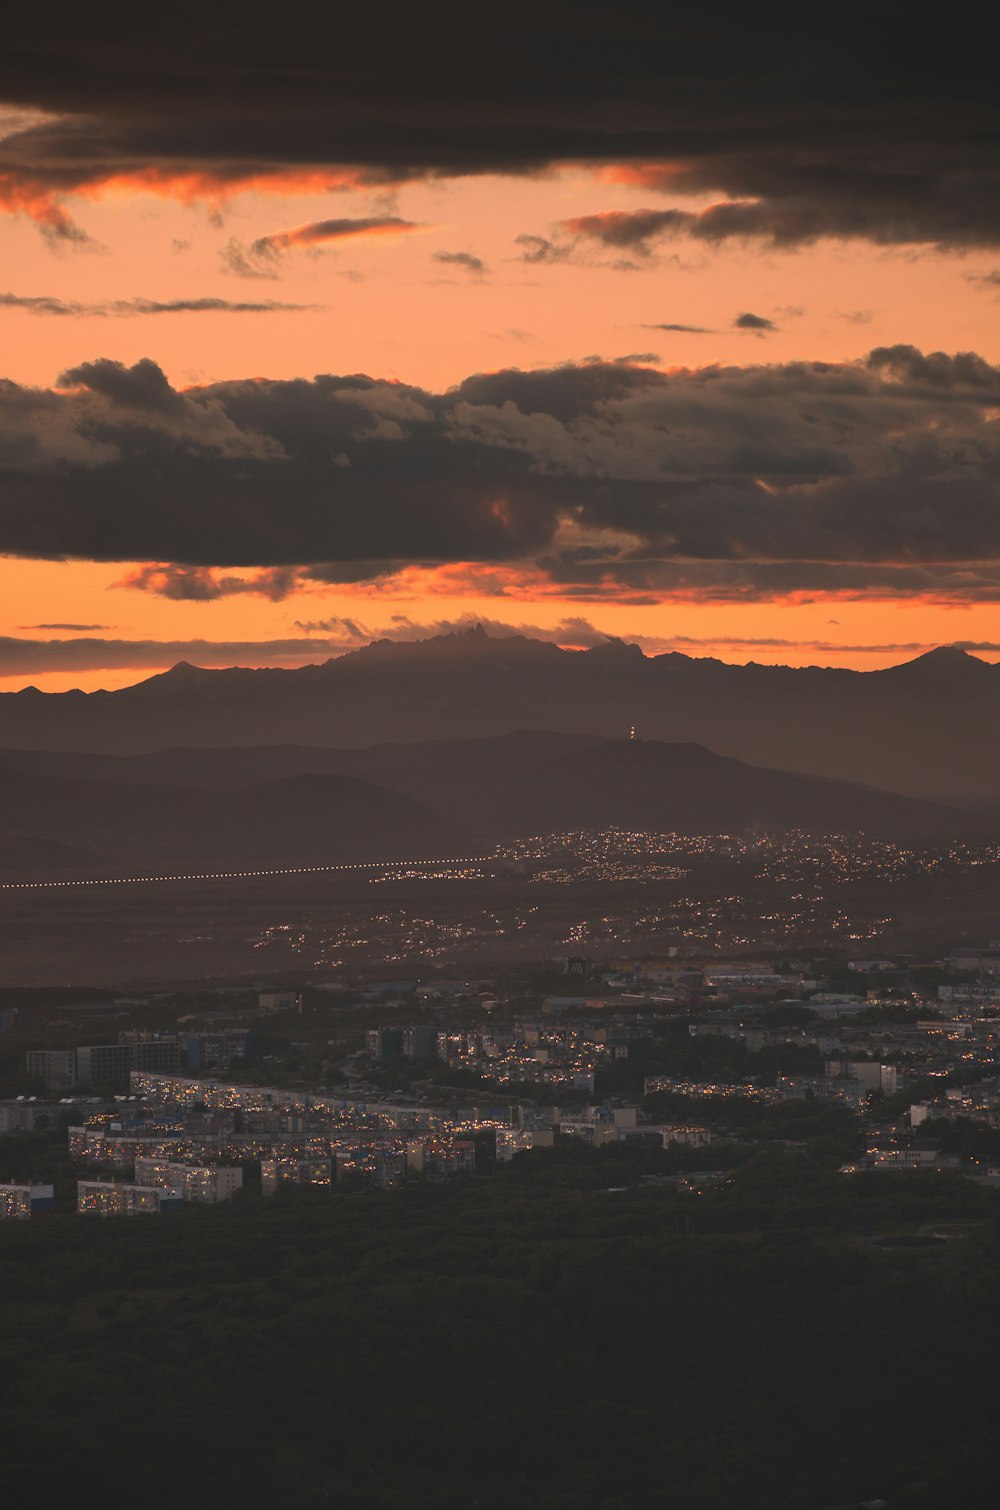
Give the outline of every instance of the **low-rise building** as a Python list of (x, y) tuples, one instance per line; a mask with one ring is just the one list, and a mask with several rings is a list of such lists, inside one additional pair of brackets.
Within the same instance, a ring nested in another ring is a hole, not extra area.
[[(379, 1060), (402, 1057), (404, 1053), (404, 1028), (387, 1026), (369, 1030), (367, 1034), (367, 1047), (370, 1055)], [(437, 1044), (437, 1037), (435, 1033), (435, 1051)]]
[(337, 1151), (335, 1158), (337, 1181), (358, 1182), (383, 1188), (390, 1188), (402, 1183), (406, 1175), (407, 1162), (405, 1145), (400, 1141), (393, 1140), (366, 1144), (354, 1143)]
[(254, 1041), (252, 1032), (242, 1029), (232, 1029), (219, 1032), (187, 1033), (182, 1040), (182, 1047), (187, 1068), (192, 1071), (217, 1070), (228, 1070), (235, 1061), (252, 1058), (254, 1053)]
[(957, 1155), (944, 1155), (936, 1144), (926, 1143), (903, 1145), (877, 1143), (867, 1149), (863, 1167), (872, 1170), (928, 1170), (939, 1171), (946, 1168), (959, 1168), (961, 1161)]
[(68, 1087), (76, 1083), (76, 1051), (72, 1049), (66, 1050), (55, 1050), (42, 1049), (28, 1051), (26, 1055), (26, 1072), (28, 1076), (41, 1081), (46, 1090)]
[(660, 1134), (664, 1148), (669, 1148), (672, 1144), (687, 1147), (706, 1147), (712, 1142), (712, 1130), (706, 1126), (688, 1125), (664, 1125), (650, 1131), (656, 1131)]
[(620, 1129), (612, 1122), (602, 1123), (576, 1118), (566, 1118), (558, 1122), (559, 1139), (572, 1138), (595, 1147), (606, 1143), (621, 1141)]
[(180, 1209), (183, 1203), (182, 1192), (176, 1188), (104, 1181), (81, 1181), (77, 1183), (78, 1194), (77, 1207), (78, 1213), (105, 1216), (151, 1214), (161, 1214)]
[(56, 1103), (23, 1096), (14, 1100), (0, 1101), (0, 1135), (22, 1132), (31, 1132), (49, 1129), (57, 1124), (62, 1108)]
[(554, 1144), (554, 1131), (551, 1126), (547, 1128), (524, 1129), (518, 1128), (499, 1128), (496, 1132), (496, 1157), (498, 1162), (508, 1162), (518, 1153), (540, 1147), (552, 1148)]
[(19, 1219), (23, 1220), (51, 1214), (54, 1206), (54, 1189), (52, 1185), (12, 1184), (0, 1184), (0, 1219)]
[(277, 1158), (261, 1160), (261, 1193), (266, 1196), (274, 1194), (281, 1186), (293, 1186), (332, 1187), (332, 1164), (330, 1158), (285, 1159)]
[(407, 1141), (405, 1154), (407, 1170), (421, 1173), (433, 1181), (445, 1179), (455, 1174), (475, 1172), (475, 1146), (472, 1141), (462, 1140), (419, 1139)]
[(258, 1009), (267, 1014), (272, 1014), (284, 1011), (302, 1011), (303, 1001), (302, 994), (294, 990), (273, 990), (258, 993)]
[(202, 1204), (215, 1204), (229, 1199), (243, 1185), (243, 1172), (241, 1168), (228, 1166), (199, 1166), (154, 1159), (137, 1159), (135, 1165), (135, 1177), (138, 1184), (180, 1189), (184, 1201)]
[(177, 1036), (139, 1037), (113, 1044), (80, 1046), (76, 1051), (76, 1080), (80, 1085), (128, 1087), (130, 1074), (134, 1071), (173, 1073), (180, 1068), (180, 1044)]

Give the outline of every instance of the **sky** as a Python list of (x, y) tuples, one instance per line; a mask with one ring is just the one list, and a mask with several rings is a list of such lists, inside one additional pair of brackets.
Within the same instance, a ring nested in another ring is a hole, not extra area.
[(476, 623), (585, 648), (612, 634), (660, 651), (789, 664), (884, 666), (951, 642), (1000, 659), (1000, 188), (990, 38), (959, 25), (901, 32), (897, 6), (839, 7), (835, 16), (721, 5), (704, 17), (653, 4), (511, 6), (487, 15), (453, 4), (393, 4), (317, 26), (296, 4), (259, 20), (228, 4), (137, 19), (130, 11), (17, 17), (0, 68), (0, 689), (121, 686), (183, 659), (206, 665), (299, 665), (387, 636), (411, 639)]

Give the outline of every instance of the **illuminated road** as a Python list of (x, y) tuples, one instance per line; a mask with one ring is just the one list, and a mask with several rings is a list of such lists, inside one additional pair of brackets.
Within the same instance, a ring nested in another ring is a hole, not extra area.
[(68, 890), (74, 888), (160, 884), (171, 882), (192, 882), (339, 873), (370, 870), (375, 871), (394, 870), (398, 868), (461, 867), (473, 864), (496, 863), (497, 855), (467, 856), (449, 859), (399, 859), (395, 860), (210, 872), (123, 876), (101, 878), (0, 882), (0, 891)]

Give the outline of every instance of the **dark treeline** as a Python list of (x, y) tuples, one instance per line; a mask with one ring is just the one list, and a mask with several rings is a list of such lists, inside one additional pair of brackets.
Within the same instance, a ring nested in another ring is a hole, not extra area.
[(646, 1505), (807, 1510), (883, 1497), (893, 1508), (977, 1504), (996, 1459), (995, 1404), (973, 1359), (1000, 1323), (1000, 1223), (993, 1193), (954, 1175), (837, 1176), (801, 1154), (768, 1148), (740, 1166), (729, 1185), (694, 1196), (644, 1179), (658, 1162), (648, 1151), (571, 1145), (521, 1156), (493, 1179), (334, 1198), (302, 1193), (156, 1219), (107, 1220), (61, 1217), (0, 1232), (0, 1376), (4, 1381), (4, 1487), (13, 1504), (21, 1495), (76, 1504), (84, 1482), (143, 1506), (274, 1505), (480, 1510), (624, 1510)]

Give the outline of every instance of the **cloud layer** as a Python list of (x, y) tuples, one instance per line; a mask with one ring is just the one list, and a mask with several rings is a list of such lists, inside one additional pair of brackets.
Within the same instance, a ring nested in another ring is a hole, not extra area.
[(1000, 243), (1000, 203), (995, 128), (995, 21), (978, 15), (973, 32), (959, 15), (899, 18), (898, 7), (850, 5), (767, 14), (726, 1), (709, 14), (629, 0), (613, 7), (556, 0), (543, 8), (513, 0), (502, 17), (450, 0), (419, 8), (393, 0), (374, 8), (332, 9), (322, 18), (295, 5), (258, 13), (223, 1), (209, 8), (144, 13), (104, 6), (99, 21), (87, 12), (61, 14), (55, 34), (48, 11), (24, 6), (5, 20), (0, 100), (10, 106), (0, 142), (0, 205), (33, 216), (52, 238), (68, 242), (86, 235), (74, 218), (74, 200), (131, 190), (214, 204), (248, 188), (299, 194), (361, 185), (386, 186), (429, 176), (495, 172), (537, 173), (557, 163), (586, 163), (670, 199), (711, 195), (717, 203), (676, 209), (676, 232), (709, 240), (746, 237), (795, 246), (824, 236), (863, 237), (878, 244), (927, 243), (962, 248)]
[(237, 301), (211, 296), (190, 299), (156, 300), (141, 297), (92, 303), (69, 301), (46, 295), (21, 295), (5, 292), (0, 294), (0, 309), (12, 309), (38, 316), (50, 316), (64, 318), (116, 318), (172, 314), (233, 313), (237, 314), (312, 311), (321, 306), (281, 302), (273, 300)]
[(0, 551), (30, 557), (155, 562), (135, 584), (176, 597), (203, 598), (245, 591), (280, 598), (305, 578), (346, 585), (389, 579), (405, 571), (465, 570), (482, 591), (505, 592), (519, 581), (540, 591), (651, 602), (666, 596), (736, 599), (802, 594), (932, 596), (951, 601), (1000, 598), (1000, 371), (973, 354), (947, 355), (894, 346), (875, 350), (859, 362), (717, 367), (669, 372), (614, 362), (476, 375), (443, 394), (360, 376), (234, 381), (178, 392), (152, 361), (84, 363), (64, 374), (56, 392), (0, 384)]
[(350, 646), (333, 644), (328, 640), (295, 639), (259, 641), (210, 641), (198, 639), (170, 641), (109, 639), (95, 637), (43, 640), (0, 636), (0, 676), (18, 676), (62, 672), (106, 671), (134, 668), (164, 668), (185, 659), (209, 667), (277, 665), (301, 665), (310, 659), (323, 660)]

